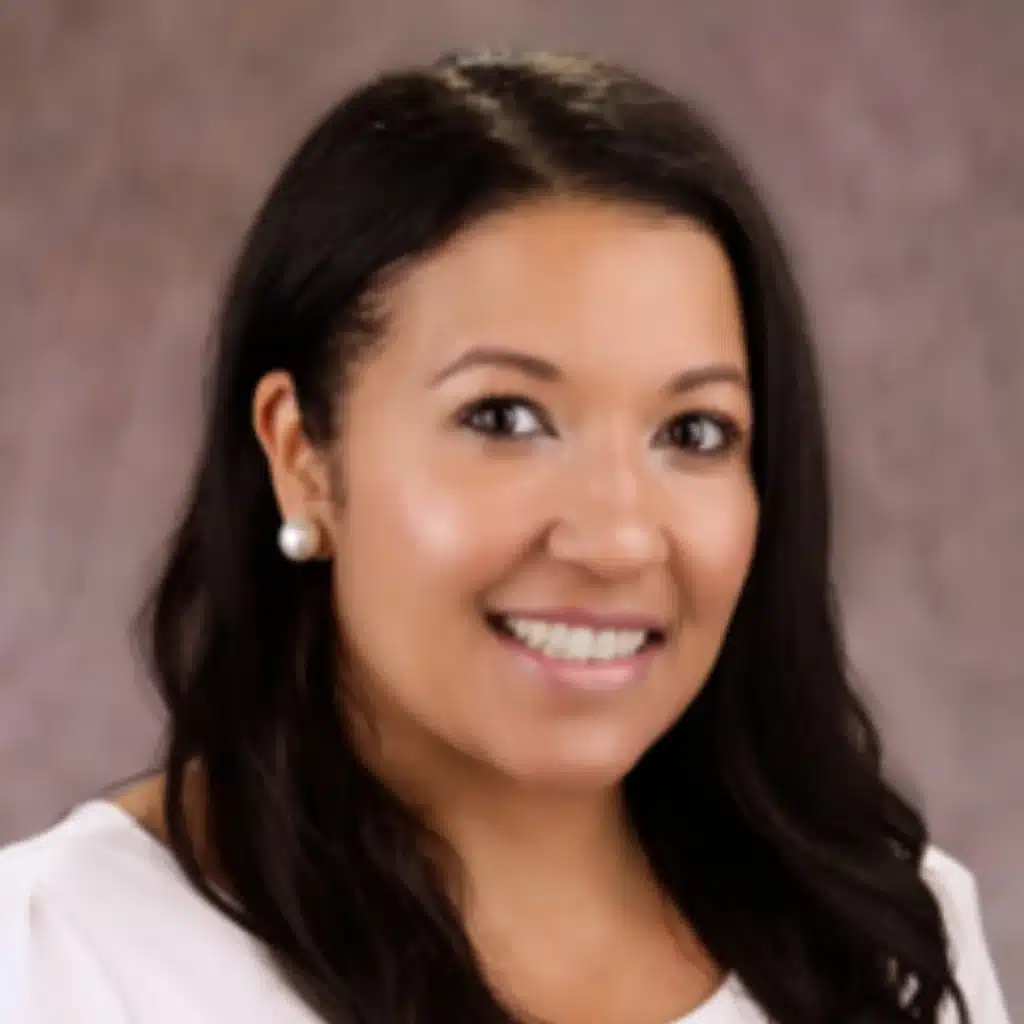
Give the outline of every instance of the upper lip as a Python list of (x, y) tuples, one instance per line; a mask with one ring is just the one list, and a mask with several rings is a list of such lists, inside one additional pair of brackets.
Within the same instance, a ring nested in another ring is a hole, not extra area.
[(496, 613), (505, 618), (519, 618), (586, 627), (595, 630), (642, 630), (650, 632), (664, 632), (665, 628), (664, 620), (645, 614), (621, 612), (599, 612), (567, 607), (550, 608), (509, 609)]

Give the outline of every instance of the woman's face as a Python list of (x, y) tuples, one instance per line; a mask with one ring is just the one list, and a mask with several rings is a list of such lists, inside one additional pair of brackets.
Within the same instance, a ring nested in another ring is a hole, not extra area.
[(344, 401), (333, 471), (344, 497), (330, 522), (337, 609), (356, 679), (375, 717), (385, 770), (425, 776), (442, 762), (535, 784), (614, 785), (691, 703), (713, 666), (752, 559), (759, 512), (748, 458), (752, 415), (741, 313), (728, 259), (716, 239), (689, 221), (599, 202), (551, 201), (492, 216), (470, 227), (411, 271), (391, 292), (388, 330), (378, 351), (357, 372)]

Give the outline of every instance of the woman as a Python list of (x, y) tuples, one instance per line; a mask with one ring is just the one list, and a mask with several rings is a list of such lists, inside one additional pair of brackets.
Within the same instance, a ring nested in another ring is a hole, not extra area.
[(744, 174), (706, 126), (681, 102), (623, 70), (578, 58), (480, 54), (378, 79), (333, 110), (289, 162), (253, 226), (224, 304), (204, 447), (190, 502), (151, 607), (152, 663), (171, 721), (162, 772), (108, 801), (96, 800), (0, 859), (5, 1021), (525, 1022), (627, 1024), (782, 1022), (1008, 1021), (985, 943), (972, 875), (930, 844), (923, 818), (881, 777), (877, 733), (847, 680), (828, 573), (829, 523), (822, 408), (801, 302), (775, 233)]

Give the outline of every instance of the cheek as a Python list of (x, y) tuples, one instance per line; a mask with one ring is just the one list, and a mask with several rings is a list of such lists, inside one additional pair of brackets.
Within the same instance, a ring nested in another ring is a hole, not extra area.
[(758, 501), (752, 480), (724, 483), (719, 493), (694, 495), (697, 500), (690, 500), (680, 514), (677, 545), (684, 563), (683, 570), (684, 578), (690, 580), (691, 613), (730, 614), (746, 579), (756, 544), (759, 516)]
[(359, 489), (361, 504), (353, 509), (353, 529), (405, 578), (430, 580), (451, 596), (475, 596), (513, 563), (518, 551), (529, 539), (529, 518), (493, 488), (483, 487), (473, 474), (453, 472), (422, 465), (406, 473), (382, 473)]
[(419, 749), (416, 742), (405, 742), (407, 725), (413, 724), (413, 736), (421, 736), (423, 729), (438, 736), (473, 737), (490, 723), (506, 721), (501, 696), (466, 682), (487, 678), (486, 663), (478, 665), (485, 627), (481, 613), (482, 599), (495, 583), (512, 572), (530, 543), (531, 519), (507, 488), (482, 486), (477, 473), (469, 477), (425, 459), (393, 459), (353, 468), (346, 481), (348, 499), (338, 517), (335, 568), (335, 598), (341, 632), (345, 635), (355, 678), (361, 681), (377, 714), (391, 725), (379, 732), (385, 759), (400, 763), (406, 752)]
[(477, 475), (421, 458), (394, 457), (352, 467), (346, 491), (349, 498), (340, 514), (337, 530), (337, 586), (343, 622), (358, 636), (374, 635), (386, 621), (392, 630), (411, 638), (403, 646), (411, 652), (422, 642), (433, 646), (458, 639), (466, 629), (478, 627), (472, 613), (481, 595), (514, 566), (529, 537), (530, 521), (524, 510), (517, 510), (514, 495), (481, 485)]

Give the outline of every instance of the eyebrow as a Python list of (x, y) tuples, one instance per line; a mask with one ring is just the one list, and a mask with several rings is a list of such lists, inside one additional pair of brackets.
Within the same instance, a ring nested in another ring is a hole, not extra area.
[[(565, 376), (558, 366), (540, 357), (510, 349), (491, 347), (474, 347), (463, 353), (431, 378), (430, 386), (435, 387), (451, 377), (471, 368), (481, 366), (492, 366), (516, 369), (526, 375), (546, 382), (563, 380)], [(662, 388), (663, 393), (669, 396), (677, 395), (713, 383), (731, 383), (745, 390), (749, 387), (747, 376), (739, 366), (729, 363), (714, 363), (687, 369), (673, 376)]]

